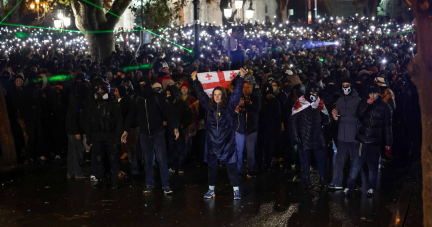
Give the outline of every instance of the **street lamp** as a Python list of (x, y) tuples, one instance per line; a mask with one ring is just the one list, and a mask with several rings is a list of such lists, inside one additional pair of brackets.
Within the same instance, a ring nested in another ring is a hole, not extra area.
[(229, 8), (225, 8), (224, 11), (224, 15), (227, 19), (231, 18), (232, 14), (232, 8), (230, 6), (230, 2), (228, 5)]
[(245, 15), (248, 20), (251, 20), (253, 18), (254, 14), (254, 9), (252, 7), (252, 3), (253, 5), (252, 0), (248, 9), (247, 9), (245, 13), (247, 15)]
[(57, 19), (54, 19), (54, 27), (58, 29), (63, 29), (69, 27), (71, 24), (71, 18), (69, 17), (64, 16), (64, 12), (61, 10), (60, 10), (57, 16)]
[(243, 1), (241, 0), (235, 0), (235, 8), (238, 9), (242, 9), (243, 5)]
[[(39, 22), (41, 18), (44, 18), (47, 12), (47, 3), (45, 2), (41, 2), (41, 0), (36, 0), (33, 2), (31, 2), (29, 6), (31, 10), (36, 10), (37, 14), (37, 22)], [(41, 8), (43, 9), (40, 9)]]

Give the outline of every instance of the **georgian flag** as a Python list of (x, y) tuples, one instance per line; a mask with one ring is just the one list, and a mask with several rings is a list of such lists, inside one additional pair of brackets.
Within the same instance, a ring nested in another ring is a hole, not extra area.
[(208, 95), (210, 98), (211, 96), (213, 91), (217, 86), (221, 86), (225, 89), (227, 89), (231, 82), (232, 82), (239, 72), (239, 70), (233, 70), (229, 71), (222, 71), (212, 72), (198, 73), (197, 75), (197, 79), (201, 82), (203, 89)]

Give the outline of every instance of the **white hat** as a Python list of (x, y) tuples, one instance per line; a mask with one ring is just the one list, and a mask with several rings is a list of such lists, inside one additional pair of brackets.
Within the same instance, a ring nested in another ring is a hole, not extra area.
[(380, 86), (383, 87), (387, 87), (386, 83), (385, 82), (385, 78), (381, 77), (377, 77), (376, 79), (375, 77), (375, 83)]
[(284, 72), (290, 76), (294, 74), (293, 73), (291, 70), (286, 70), (286, 72)]

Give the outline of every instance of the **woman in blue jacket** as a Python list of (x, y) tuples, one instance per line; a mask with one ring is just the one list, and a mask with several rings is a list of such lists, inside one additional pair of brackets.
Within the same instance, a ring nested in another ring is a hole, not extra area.
[(202, 85), (196, 77), (197, 73), (196, 71), (192, 73), (192, 77), (197, 96), (201, 105), (204, 107), (207, 112), (207, 127), (204, 160), (208, 165), (209, 170), (208, 173), (209, 191), (204, 195), (204, 198), (209, 199), (215, 197), (215, 185), (217, 180), (218, 160), (220, 164), (226, 164), (231, 185), (233, 186), (234, 192), (234, 199), (241, 199), (241, 193), (239, 189), (240, 183), (237, 167), (237, 159), (236, 151), (235, 132), (233, 118), (236, 108), (241, 98), (246, 71), (240, 68), (240, 78), (237, 79), (237, 84), (229, 100), (225, 90), (221, 87), (217, 87), (213, 90), (211, 99), (204, 91)]

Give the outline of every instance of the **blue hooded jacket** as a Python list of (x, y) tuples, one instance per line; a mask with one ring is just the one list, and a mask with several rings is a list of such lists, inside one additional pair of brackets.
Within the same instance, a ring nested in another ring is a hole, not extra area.
[(204, 162), (211, 164), (217, 164), (219, 159), (220, 164), (236, 163), (237, 161), (235, 135), (234, 118), (235, 110), (241, 99), (244, 81), (244, 78), (237, 78), (237, 82), (232, 94), (226, 106), (215, 105), (211, 106), (210, 105), (211, 100), (204, 91), (202, 85), (199, 80), (194, 80), (194, 85), (200, 104), (204, 107), (207, 112), (206, 135)]

